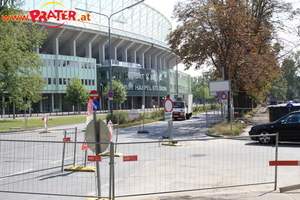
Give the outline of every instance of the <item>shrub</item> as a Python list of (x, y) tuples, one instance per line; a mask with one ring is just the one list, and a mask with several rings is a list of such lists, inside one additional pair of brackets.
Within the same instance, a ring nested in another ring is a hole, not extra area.
[(220, 109), (220, 104), (210, 104), (210, 109), (212, 110), (216, 109)]
[(209, 110), (220, 109), (221, 108), (220, 104), (208, 104), (210, 105), (200, 106), (194, 106), (193, 108), (193, 112), (206, 112), (204, 111)]
[(158, 117), (163, 117), (164, 115), (164, 109), (158, 109), (160, 110), (155, 110), (149, 113), (150, 114), (150, 118), (153, 119), (157, 118)]
[[(130, 122), (131, 120), (128, 115), (128, 112), (124, 111), (115, 111), (113, 112), (113, 116), (112, 120), (113, 124), (122, 124)], [(111, 114), (110, 113), (106, 115), (106, 117), (107, 123), (110, 119)]]
[(222, 123), (215, 125), (212, 129), (208, 131), (208, 133), (217, 135), (232, 136), (236, 136), (242, 133), (243, 129), (247, 126), (244, 124), (234, 124), (232, 125), (232, 129), (231, 131), (231, 126), (230, 124), (226, 122), (222, 122)]

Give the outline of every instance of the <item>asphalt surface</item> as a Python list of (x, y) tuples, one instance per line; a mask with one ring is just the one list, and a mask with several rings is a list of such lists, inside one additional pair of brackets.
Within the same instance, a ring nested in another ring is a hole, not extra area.
[[(247, 186), (228, 188), (223, 188), (182, 193), (179, 193), (170, 195), (159, 195), (143, 197), (133, 198), (127, 198), (130, 199), (153, 200), (184, 200), (188, 199), (193, 200), (241, 200), (239, 199), (248, 200), (296, 200), (300, 199), (300, 189), (294, 190), (289, 191), (281, 193), (279, 188), (282, 188), (293, 185), (300, 184), (300, 171), (298, 166), (278, 166), (278, 184), (276, 190), (273, 184), (263, 185)], [(269, 118), (269, 114), (266, 108), (260, 108), (257, 113), (247, 120), (251, 124), (246, 127), (241, 135), (247, 135), (250, 129), (253, 124), (260, 124), (268, 122)], [(287, 149), (281, 150), (280, 147), (284, 148), (284, 145), (280, 145), (278, 150), (284, 154), (289, 154)], [(294, 148), (300, 148), (300, 145), (295, 145)], [(286, 150), (287, 152), (283, 152)]]
[[(281, 193), (280, 188), (293, 185), (300, 183), (300, 172), (299, 167), (284, 166), (280, 166), (278, 169), (278, 182), (276, 190), (273, 184), (260, 185), (236, 187), (228, 188), (223, 188), (204, 190), (195, 191), (191, 192), (183, 192), (170, 194), (145, 196), (129, 197), (121, 198), (130, 200), (176, 200), (232, 200), (238, 199), (249, 200), (296, 200), (300, 199), (300, 189), (294, 190), (289, 191)], [(269, 118), (269, 114), (266, 108), (260, 108), (258, 112), (245, 121), (250, 124), (246, 127), (241, 135), (247, 135), (252, 125), (256, 124), (260, 124), (268, 122)], [(199, 123), (197, 126), (190, 124), (186, 131), (190, 133), (194, 138), (205, 137), (205, 133), (207, 133), (208, 128), (199, 128)], [(146, 129), (144, 130), (150, 129), (150, 134), (146, 134), (144, 137), (141, 135), (141, 140), (157, 139), (158, 136), (152, 135), (153, 129), (152, 129), (146, 125), (145, 126), (135, 127), (130, 128), (137, 131)], [(180, 135), (176, 134), (176, 129), (174, 132), (174, 137), (178, 138), (183, 139), (185, 138), (184, 134)], [(166, 136), (167, 135), (167, 122), (166, 126), (158, 128), (156, 131), (162, 131), (165, 129)], [(279, 147), (279, 151), (282, 154), (288, 154), (290, 150), (286, 149), (280, 150), (280, 145)], [(205, 118), (199, 115), (195, 117), (202, 118), (203, 127), (205, 124)], [(300, 148), (300, 146), (296, 144), (295, 148)], [(189, 123), (189, 120), (187, 120), (183, 123)], [(122, 130), (120, 129), (120, 136), (122, 135)], [(81, 124), (81, 126), (85, 126), (85, 124)], [(122, 139), (123, 138), (119, 138), (121, 142)]]
[[(253, 200), (293, 200), (300, 199), (300, 189), (294, 190), (281, 193), (279, 189), (280, 188), (297, 184), (300, 184), (300, 172), (299, 167), (280, 167), (278, 169), (278, 184), (276, 189), (274, 189), (274, 184), (247, 186), (227, 188), (221, 188), (188, 192), (184, 192), (168, 194), (152, 195), (120, 198), (120, 199), (131, 200), (185, 200), (189, 199), (194, 200), (236, 200), (234, 199)], [(268, 112), (264, 109), (260, 109), (258, 113), (248, 120), (255, 124), (260, 124), (268, 121)], [(205, 134), (209, 128), (200, 128), (191, 124), (186, 131), (192, 134), (193, 138), (205, 137)], [(74, 127), (81, 129), (85, 128), (85, 123), (63, 126), (58, 127), (64, 129)], [(140, 137), (141, 140), (147, 140), (150, 138), (157, 139), (156, 135), (151, 133), (154, 131), (150, 129), (150, 133)], [(279, 145), (279, 151), (282, 155), (280, 156), (284, 158), (284, 154), (289, 154), (289, 149)], [(120, 133), (119, 140), (128, 139), (130, 140), (130, 135), (126, 135), (123, 139), (121, 135), (128, 134), (119, 129)], [(146, 126), (132, 127), (131, 129), (135, 131), (150, 128), (150, 126), (144, 125)], [(248, 135), (248, 132), (252, 125), (252, 124), (246, 127), (241, 135)], [(186, 135), (176, 135), (176, 129), (174, 132), (176, 138), (184, 139)], [(160, 127), (161, 131), (165, 130), (167, 136), (167, 122), (165, 127)], [(299, 144), (292, 147), (295, 148), (300, 148)], [(202, 123), (205, 124), (205, 118), (203, 118)], [(189, 123), (188, 119), (187, 121), (183, 123)], [(2, 200), (0, 192), (0, 200)], [(283, 150), (280, 149), (282, 147)]]
[[(121, 199), (140, 200), (241, 200), (239, 199), (248, 200), (296, 200), (300, 199), (300, 189), (294, 190), (289, 191), (281, 193), (279, 188), (281, 188), (293, 185), (300, 184), (300, 168), (296, 166), (279, 166), (278, 169), (278, 182), (276, 190), (274, 184), (261, 185), (247, 186), (227, 188), (222, 188), (206, 190), (202, 190), (190, 192), (183, 192), (171, 194), (159, 195), (143, 196), (123, 198)], [(260, 124), (268, 122), (269, 118), (269, 114), (267, 108), (260, 108), (258, 112), (244, 122), (249, 123), (241, 135), (247, 135), (252, 125), (256, 124)], [(289, 145), (285, 146), (280, 144), (279, 149), (280, 154), (281, 152), (281, 157), (285, 157), (285, 154), (290, 154), (289, 149), (284, 147), (290, 147)], [(295, 144), (292, 148), (300, 148), (299, 144)], [(282, 146), (282, 150), (280, 149)]]

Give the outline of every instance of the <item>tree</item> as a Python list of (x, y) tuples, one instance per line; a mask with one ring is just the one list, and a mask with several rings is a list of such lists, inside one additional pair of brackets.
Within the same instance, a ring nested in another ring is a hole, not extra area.
[(193, 77), (192, 82), (192, 86), (191, 84), (193, 97), (193, 102), (198, 102), (204, 104), (208, 101), (216, 101), (216, 97), (214, 97), (210, 96), (208, 82), (206, 78), (206, 77), (202, 76), (204, 77), (198, 76), (200, 77)]
[[(126, 99), (127, 92), (121, 81), (113, 80), (112, 81), (112, 89), (114, 93), (113, 102), (114, 103), (118, 106), (115, 107), (119, 108), (119, 104), (123, 103)], [(104, 89), (104, 93), (107, 94), (110, 90), (110, 83), (108, 83), (106, 87)], [(106, 99), (108, 98), (106, 95)]]
[(174, 53), (180, 57), (187, 69), (194, 66), (197, 70), (205, 65), (212, 66), (212, 71), (214, 75), (219, 81), (223, 74), (226, 80), (231, 80), (231, 87), (234, 97), (234, 106), (244, 108), (251, 107), (252, 100), (257, 98), (270, 86), (270, 82), (280, 75), (281, 72), (277, 61), (279, 55), (280, 45), (272, 45), (272, 41), (275, 37), (275, 26), (272, 20), (273, 13), (290, 9), (289, 5), (281, 5), (277, 1), (263, 0), (254, 0), (250, 1), (242, 0), (190, 0), (185, 3), (179, 2), (174, 10), (174, 16), (179, 23), (176, 29), (170, 33), (167, 39)]
[(73, 105), (77, 107), (77, 110), (80, 115), (80, 106), (86, 104), (89, 99), (89, 93), (82, 83), (80, 79), (76, 77), (75, 77), (70, 80), (70, 81), (71, 82), (66, 85), (66, 94), (65, 98), (64, 98), (69, 105)]
[[(3, 108), (9, 105), (13, 102), (13, 105), (21, 110), (25, 108), (30, 108), (33, 102), (37, 102), (42, 99), (42, 92), (43, 88), (46, 84), (46, 82), (42, 80), (41, 73), (41, 68), (45, 65), (39, 61), (39, 55), (35, 50), (39, 48), (46, 33), (40, 31), (38, 27), (32, 24), (26, 24), (20, 21), (3, 21), (0, 18), (0, 98), (4, 97), (7, 100), (6, 105), (2, 105)], [(6, 0), (4, 1), (0, 1), (0, 16), (12, 14), (22, 14), (20, 10), (16, 9), (17, 6), (13, 0)], [(27, 100), (24, 102), (25, 97)]]
[(282, 79), (285, 80), (286, 84), (286, 90), (287, 88), (286, 95), (286, 100), (300, 99), (300, 91), (299, 93), (300, 88), (299, 78), (300, 62), (300, 52), (295, 52), (297, 53), (291, 53), (291, 55), (283, 61), (281, 68), (283, 73), (282, 74)]

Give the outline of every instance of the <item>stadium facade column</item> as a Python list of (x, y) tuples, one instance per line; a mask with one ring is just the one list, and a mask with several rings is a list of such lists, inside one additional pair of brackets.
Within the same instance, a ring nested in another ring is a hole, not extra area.
[[(142, 0), (138, 2), (122, 9), (118, 11), (113, 13), (110, 15), (109, 16), (102, 13), (92, 11), (88, 10), (81, 9), (79, 8), (75, 8), (76, 10), (80, 10), (85, 12), (97, 14), (103, 16), (105, 16), (108, 20), (108, 27), (109, 47), (109, 58), (110, 76), (110, 91), (113, 91), (112, 86), (112, 71), (111, 54), (111, 19), (114, 15), (123, 11), (127, 9), (129, 9), (139, 4), (140, 3), (144, 2), (144, 0)], [(109, 101), (110, 103), (110, 120), (113, 121), (113, 100), (111, 97)]]

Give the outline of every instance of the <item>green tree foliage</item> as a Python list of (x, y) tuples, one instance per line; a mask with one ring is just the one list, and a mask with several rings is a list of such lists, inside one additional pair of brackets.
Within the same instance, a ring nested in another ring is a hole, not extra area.
[(300, 97), (300, 91), (299, 93), (300, 87), (299, 73), (300, 67), (300, 51), (296, 53), (293, 53), (287, 58), (283, 61), (281, 68), (283, 73), (282, 74), (282, 79), (285, 80), (286, 84), (286, 90), (287, 88), (286, 94), (286, 98), (284, 99), (288, 100), (299, 99)]
[[(45, 33), (41, 32), (38, 27), (32, 24), (26, 24), (20, 21), (3, 21), (0, 18), (0, 98), (5, 97), (7, 105), (2, 105), (3, 108), (13, 102), (15, 106), (21, 110), (24, 109), (24, 98), (27, 99), (25, 107), (30, 109), (32, 102), (37, 102), (42, 99), (42, 92), (43, 88), (47, 83), (41, 79), (41, 68), (45, 65), (39, 61), (39, 56), (36, 51), (40, 46), (45, 35)], [(20, 10), (16, 9), (16, 1), (4, 0), (6, 1), (0, 1), (0, 15), (17, 14), (22, 14)]]
[(264, 99), (269, 100), (270, 98), (271, 97), (276, 97), (277, 100), (280, 101), (282, 100), (285, 101), (287, 97), (287, 89), (288, 91), (287, 83), (285, 79), (281, 77), (275, 79), (269, 84), (271, 85), (269, 89), (265, 91), (266, 95), (265, 93), (266, 98)]
[(207, 79), (204, 75), (203, 77), (199, 76), (197, 77), (193, 77), (191, 87), (192, 87), (193, 101), (195, 103), (199, 103), (204, 104), (207, 102), (213, 102), (217, 101), (217, 98), (212, 96), (210, 96), (209, 88), (208, 84), (209, 84)]
[(89, 99), (89, 93), (87, 89), (84, 86), (79, 78), (75, 77), (70, 80), (70, 81), (71, 82), (66, 85), (66, 94), (65, 98), (64, 98), (69, 105), (73, 105), (77, 107), (77, 110), (79, 114), (80, 112), (80, 106), (86, 104)]
[[(118, 106), (115, 107), (118, 108), (121, 103), (125, 102), (127, 94), (127, 92), (121, 81), (113, 80), (112, 81), (112, 89), (114, 93), (113, 102), (114, 103)], [(107, 94), (110, 90), (110, 83), (108, 83), (104, 90), (104, 93)], [(105, 94), (105, 98), (107, 99), (108, 98)]]
[(270, 82), (281, 74), (280, 68), (277, 62), (280, 49), (278, 45), (272, 45), (272, 40), (275, 39), (275, 22), (272, 21), (274, 14), (283, 11), (287, 11), (290, 9), (289, 5), (283, 5), (275, 0), (230, 0), (226, 1), (218, 0), (186, 0), (188, 1), (178, 3), (174, 11), (174, 16), (177, 20), (179, 24), (175, 30), (170, 33), (167, 39), (173, 51), (181, 58), (187, 69), (191, 67), (199, 69), (203, 66), (212, 66), (212, 71), (217, 80), (221, 80), (223, 68), (224, 70), (225, 80), (230, 80), (232, 89), (234, 96), (234, 103), (235, 107), (248, 107), (250, 104), (244, 104), (249, 97), (257, 98), (270, 86)]

